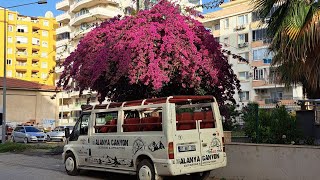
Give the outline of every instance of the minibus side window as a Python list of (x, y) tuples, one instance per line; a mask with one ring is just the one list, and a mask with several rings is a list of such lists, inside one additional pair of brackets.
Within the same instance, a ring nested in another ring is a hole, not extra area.
[(117, 127), (118, 111), (112, 111), (114, 112), (109, 112), (97, 113), (96, 115), (95, 124), (94, 129), (95, 127), (95, 133), (108, 133), (117, 132)]
[(124, 122), (122, 126), (123, 126), (123, 132), (130, 132), (151, 131), (162, 131), (162, 109), (161, 107), (158, 107), (154, 108), (148, 108), (129, 110), (125, 110), (124, 113)]
[(76, 124), (70, 136), (70, 141), (77, 141), (79, 136), (82, 135), (88, 135), (88, 123), (89, 125), (90, 114), (83, 114), (79, 119)]

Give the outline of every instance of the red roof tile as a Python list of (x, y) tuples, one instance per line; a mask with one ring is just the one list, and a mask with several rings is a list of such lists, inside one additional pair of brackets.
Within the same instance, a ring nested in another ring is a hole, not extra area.
[[(45, 85), (34, 82), (33, 82), (22, 80), (11, 78), (6, 78), (7, 82), (6, 81), (7, 89), (19, 89), (30, 90), (55, 91), (56, 89), (59, 90), (54, 86)], [(2, 90), (3, 86), (3, 77), (0, 77), (0, 87)]]

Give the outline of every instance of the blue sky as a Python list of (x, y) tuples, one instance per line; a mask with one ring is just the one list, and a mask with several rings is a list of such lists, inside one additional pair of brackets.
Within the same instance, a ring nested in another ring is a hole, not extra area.
[[(44, 16), (46, 11), (51, 11), (53, 12), (55, 16), (63, 12), (55, 10), (55, 4), (62, 0), (47, 0), (48, 2), (48, 4), (41, 5), (35, 4), (30, 5), (21, 7), (14, 8), (10, 8), (10, 10), (19, 12), (20, 14), (30, 16)], [(37, 0), (0, 0), (0, 6), (4, 7), (8, 7), (22, 4), (34, 2), (37, 2)], [(212, 9), (204, 9), (204, 13), (210, 12), (214, 10)], [(212, 1), (210, 0), (203, 0), (203, 3), (206, 3)]]

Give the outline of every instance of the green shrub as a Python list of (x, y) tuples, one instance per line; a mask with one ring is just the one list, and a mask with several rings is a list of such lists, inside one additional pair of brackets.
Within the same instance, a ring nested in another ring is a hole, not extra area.
[(297, 127), (296, 121), (296, 117), (287, 112), (284, 106), (268, 110), (269, 109), (258, 109), (258, 127), (257, 124), (257, 119), (256, 117), (258, 104), (254, 103), (250, 103), (242, 110), (243, 116), (243, 120), (245, 121), (245, 125), (244, 129), (247, 136), (251, 138), (253, 142), (265, 143), (284, 144), (289, 144), (296, 141), (299, 137), (300, 134)]

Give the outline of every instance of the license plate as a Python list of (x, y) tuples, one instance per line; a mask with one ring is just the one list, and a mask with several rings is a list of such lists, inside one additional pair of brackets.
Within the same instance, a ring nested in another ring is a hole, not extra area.
[(180, 145), (182, 146), (178, 146), (178, 150), (179, 152), (183, 152), (196, 151), (196, 146), (194, 145)]

